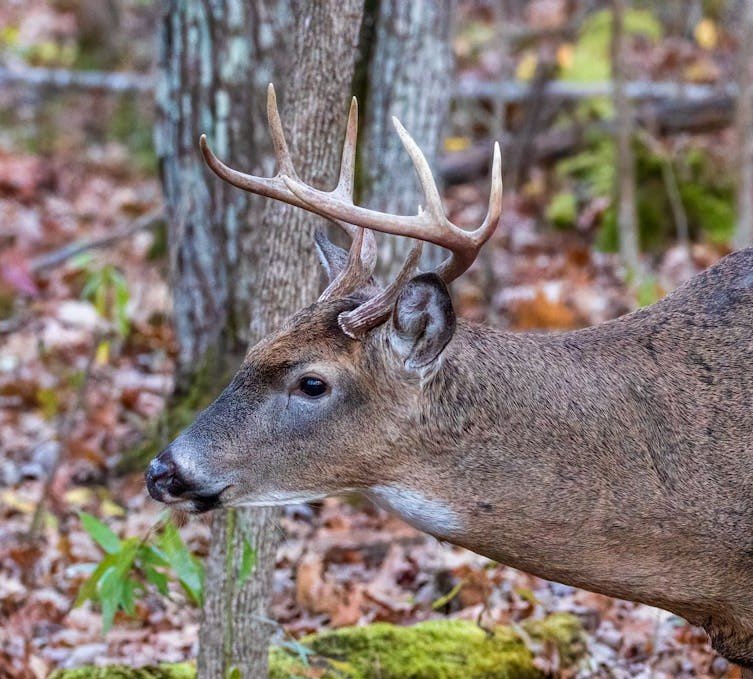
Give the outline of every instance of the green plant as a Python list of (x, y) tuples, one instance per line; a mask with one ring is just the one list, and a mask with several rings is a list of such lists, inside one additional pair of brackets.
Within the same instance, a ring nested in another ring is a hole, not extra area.
[[(734, 229), (734, 185), (727, 167), (704, 148), (689, 147), (676, 152), (671, 158), (671, 171), (675, 174), (681, 207), (685, 214), (691, 237), (721, 244), (728, 243)], [(558, 162), (556, 166), (556, 190), (546, 209), (547, 218), (557, 227), (566, 228), (571, 222), (573, 207), (576, 214), (590, 201), (598, 197), (612, 198), (616, 181), (613, 140), (603, 132), (590, 136), (588, 146), (579, 153)], [(668, 161), (639, 140), (634, 144), (636, 179), (636, 205), (638, 212), (641, 249), (645, 251), (660, 251), (676, 233), (676, 226), (663, 168)], [(595, 244), (601, 251), (617, 251), (619, 239), (616, 216), (614, 205), (610, 204), (601, 218)]]
[(85, 272), (85, 279), (80, 296), (92, 302), (99, 314), (104, 318), (113, 322), (119, 334), (123, 337), (127, 337), (130, 330), (130, 322), (128, 317), (127, 308), (130, 295), (127, 281), (118, 268), (110, 264), (95, 269), (92, 265), (93, 260), (90, 254), (86, 253), (74, 260), (74, 264)]
[[(612, 12), (608, 9), (602, 9), (591, 14), (584, 20), (578, 32), (578, 37), (573, 49), (572, 58), (561, 70), (560, 79), (576, 82), (595, 82), (608, 80), (611, 74), (610, 51), (612, 28)], [(629, 9), (625, 14), (625, 32), (629, 35), (641, 35), (655, 43), (662, 35), (661, 23), (653, 16), (650, 10)]]
[[(102, 611), (104, 633), (110, 630), (116, 613), (121, 610), (130, 616), (135, 615), (135, 601), (146, 593), (151, 585), (163, 596), (169, 596), (169, 582), (173, 580), (179, 583), (188, 601), (195, 606), (201, 603), (203, 591), (204, 567), (200, 560), (189, 551), (172, 521), (161, 519), (145, 538), (131, 537), (120, 539), (104, 522), (85, 512), (80, 512), (82, 526), (103, 551), (104, 556), (81, 587), (75, 605), (79, 606), (88, 600), (98, 603)], [(250, 575), (253, 563), (247, 568)]]

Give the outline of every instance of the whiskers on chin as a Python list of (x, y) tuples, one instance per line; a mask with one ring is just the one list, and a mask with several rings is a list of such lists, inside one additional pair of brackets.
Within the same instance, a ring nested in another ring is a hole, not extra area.
[(294, 504), (301, 504), (320, 501), (328, 497), (331, 493), (320, 491), (316, 492), (312, 491), (273, 491), (256, 495), (242, 496), (222, 500), (222, 505), (228, 507), (265, 507), (282, 506)]

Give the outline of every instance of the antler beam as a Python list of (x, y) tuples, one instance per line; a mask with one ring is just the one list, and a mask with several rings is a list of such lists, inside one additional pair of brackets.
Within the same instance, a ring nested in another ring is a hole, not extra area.
[[(483, 245), (495, 230), (501, 214), (502, 200), (501, 157), (498, 142), (494, 147), (489, 204), (487, 214), (482, 224), (474, 231), (467, 231), (452, 223), (446, 216), (436, 184), (427, 161), (416, 143), (395, 117), (393, 121), (398, 134), (416, 169), (427, 207), (414, 216), (393, 215), (353, 205), (353, 175), (357, 128), (357, 103), (352, 100), (342, 158), (340, 177), (334, 190), (328, 192), (314, 188), (300, 180), (295, 172), (282, 129), (273, 86), (269, 84), (268, 93), (268, 117), (278, 165), (278, 174), (271, 178), (258, 177), (236, 171), (220, 161), (209, 148), (204, 134), (200, 140), (200, 146), (208, 166), (220, 177), (237, 187), (299, 207), (337, 222), (355, 240), (357, 227), (412, 238), (436, 244), (449, 250), (451, 254), (435, 271), (448, 284), (469, 268)], [(364, 236), (361, 260), (371, 260), (376, 246)]]

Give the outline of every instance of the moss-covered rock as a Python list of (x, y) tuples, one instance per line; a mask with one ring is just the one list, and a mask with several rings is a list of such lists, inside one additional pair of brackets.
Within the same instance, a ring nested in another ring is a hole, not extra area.
[[(270, 650), (270, 675), (271, 679), (422, 679), (540, 679), (545, 675), (533, 664), (534, 654), (523, 639), (527, 636), (533, 644), (555, 645), (563, 662), (572, 663), (583, 653), (582, 632), (578, 619), (567, 614), (555, 614), (539, 621), (529, 621), (521, 625), (522, 632), (510, 626), (500, 626), (489, 634), (472, 622), (463, 620), (434, 620), (407, 627), (378, 623), (362, 627), (351, 627), (312, 635), (301, 640), (301, 646), (307, 649), (307, 662), (279, 646)], [(191, 663), (135, 669), (119, 666), (57, 671), (49, 679), (193, 679), (196, 671)]]
[(57, 670), (50, 675), (48, 679), (195, 679), (196, 675), (195, 665), (189, 662), (173, 664), (165, 664), (140, 668), (135, 668), (124, 665), (118, 665), (99, 667), (88, 666), (75, 669), (63, 670)]

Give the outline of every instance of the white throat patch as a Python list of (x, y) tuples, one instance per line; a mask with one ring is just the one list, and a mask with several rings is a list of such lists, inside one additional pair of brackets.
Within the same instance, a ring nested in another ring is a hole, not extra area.
[(440, 538), (449, 538), (462, 533), (463, 524), (458, 514), (443, 501), (430, 499), (418, 491), (394, 485), (377, 485), (368, 489), (366, 493), (377, 505), (396, 514), (412, 526)]

